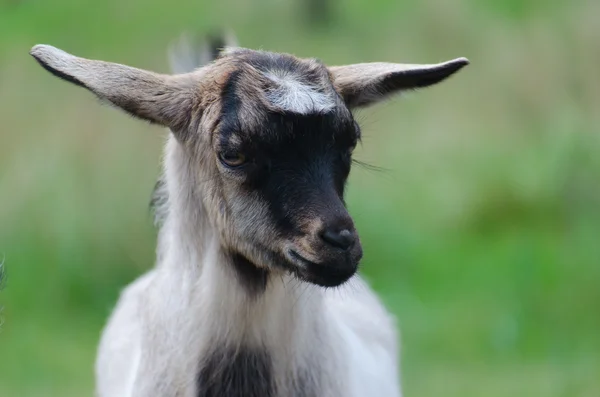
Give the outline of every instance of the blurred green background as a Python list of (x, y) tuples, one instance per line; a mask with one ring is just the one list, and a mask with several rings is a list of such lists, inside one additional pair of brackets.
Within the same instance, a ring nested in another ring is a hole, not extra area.
[(600, 2), (596, 0), (419, 0), (331, 0), (327, 10), (316, 0), (240, 0), (159, 2), (155, 0), (70, 1), (66, 0), (0, 0), (0, 257), (8, 274), (0, 299), (2, 323), (0, 334), (0, 397), (91, 396), (93, 392), (93, 362), (100, 331), (122, 287), (153, 265), (155, 236), (147, 203), (158, 173), (165, 130), (134, 120), (97, 102), (91, 94), (48, 75), (27, 53), (37, 43), (49, 43), (81, 56), (112, 61), (167, 72), (166, 45), (183, 31), (203, 32), (225, 25), (235, 30), (243, 46), (289, 52), (335, 64), (374, 61), (429, 63), (466, 55), (472, 64), (445, 83), (358, 113), (365, 138), (356, 158), (385, 169), (381, 172), (357, 167), (352, 172), (348, 201), (364, 241), (363, 273), (398, 318), (402, 329), (402, 374), (406, 396), (485, 397), (508, 396), (600, 396)]

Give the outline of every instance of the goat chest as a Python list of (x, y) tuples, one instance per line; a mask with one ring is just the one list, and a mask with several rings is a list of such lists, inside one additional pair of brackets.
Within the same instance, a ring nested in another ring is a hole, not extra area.
[(281, 382), (276, 381), (271, 355), (265, 350), (240, 347), (242, 348), (226, 348), (217, 349), (201, 364), (197, 378), (197, 397), (284, 397), (284, 393), (277, 391), (278, 385), (285, 385), (285, 397), (317, 397), (317, 386), (308, 379), (316, 379), (311, 376), (304, 376), (297, 374), (288, 377)]

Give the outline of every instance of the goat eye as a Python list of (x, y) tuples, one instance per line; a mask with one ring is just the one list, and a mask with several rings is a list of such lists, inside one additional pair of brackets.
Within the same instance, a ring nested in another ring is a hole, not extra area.
[(242, 165), (246, 162), (246, 157), (243, 153), (237, 152), (226, 152), (219, 155), (220, 161), (224, 164), (229, 167), (238, 167)]

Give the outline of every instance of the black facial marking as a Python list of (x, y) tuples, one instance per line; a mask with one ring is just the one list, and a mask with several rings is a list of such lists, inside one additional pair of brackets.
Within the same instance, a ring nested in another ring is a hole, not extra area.
[(223, 87), (221, 94), (221, 113), (219, 118), (220, 130), (219, 142), (221, 146), (224, 146), (228, 141), (232, 133), (239, 131), (241, 128), (239, 117), (239, 111), (241, 107), (241, 101), (237, 91), (237, 86), (242, 73), (241, 70), (236, 70), (230, 74), (226, 83)]
[(197, 397), (275, 397), (273, 371), (271, 358), (267, 351), (256, 348), (250, 348), (242, 347), (237, 349), (224, 347), (216, 349), (204, 363), (200, 369), (197, 380)]
[(262, 132), (262, 137), (256, 137), (254, 141), (263, 143), (256, 149), (268, 158), (271, 164), (271, 171), (263, 183), (254, 187), (269, 205), (270, 210), (282, 232), (290, 231), (296, 222), (290, 219), (300, 216), (325, 218), (336, 212), (343, 203), (344, 188), (351, 166), (349, 153), (357, 139), (353, 124), (341, 121), (334, 115), (318, 115), (310, 116), (285, 115), (273, 117)]
[(269, 278), (269, 272), (267, 269), (258, 267), (241, 254), (237, 253), (231, 253), (229, 255), (231, 263), (234, 269), (240, 284), (252, 296), (256, 296), (264, 292), (267, 286)]

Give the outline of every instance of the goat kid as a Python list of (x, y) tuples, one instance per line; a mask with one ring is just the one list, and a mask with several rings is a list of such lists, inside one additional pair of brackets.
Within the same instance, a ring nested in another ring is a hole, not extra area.
[(328, 397), (401, 396), (395, 323), (371, 290), (356, 273), (363, 249), (343, 199), (353, 151), (362, 134), (351, 110), (379, 102), (393, 94), (439, 83), (469, 63), (463, 58), (432, 65), (369, 63), (329, 67), (314, 59), (302, 59), (285, 54), (234, 48), (225, 49), (215, 60), (191, 71), (197, 64), (209, 62), (175, 55), (173, 65), (176, 75), (162, 75), (114, 63), (79, 58), (48, 45), (36, 45), (30, 53), (49, 73), (94, 92), (98, 97), (139, 118), (168, 127), (171, 131), (166, 147), (163, 178), (158, 188), (160, 226), (156, 267), (125, 288), (101, 338), (96, 368), (98, 397)]

